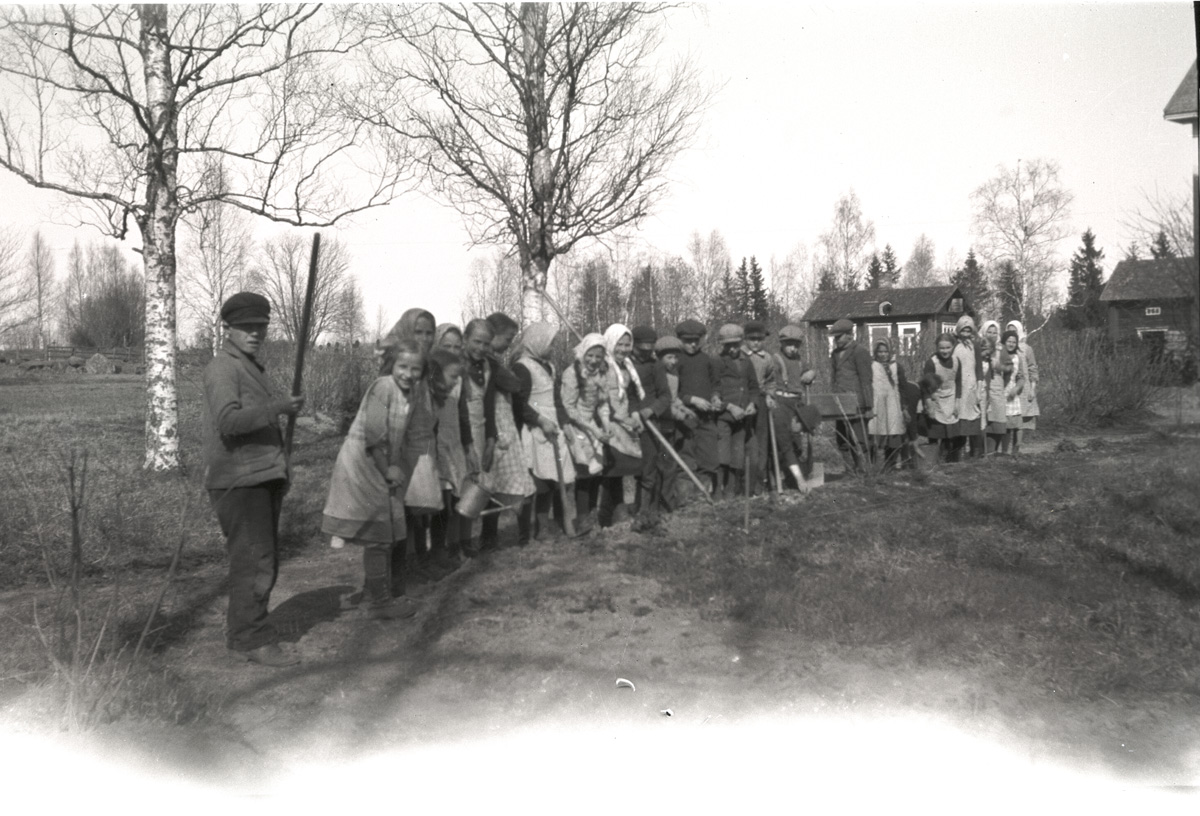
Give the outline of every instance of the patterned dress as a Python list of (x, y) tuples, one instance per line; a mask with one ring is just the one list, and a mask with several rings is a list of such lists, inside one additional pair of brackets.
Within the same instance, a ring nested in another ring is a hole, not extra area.
[[(497, 390), (495, 394), (494, 417), (496, 429), (496, 437), (491, 470), (480, 472), (479, 481), (481, 487), (494, 494), (523, 497), (534, 494), (534, 487), (521, 439), (516, 427), (510, 394)], [(472, 433), (477, 455), (482, 456), (486, 438), (485, 434), (484, 397), (493, 375), (491, 361), (486, 361), (484, 368), (484, 385), (480, 386), (468, 377), (463, 381)]]

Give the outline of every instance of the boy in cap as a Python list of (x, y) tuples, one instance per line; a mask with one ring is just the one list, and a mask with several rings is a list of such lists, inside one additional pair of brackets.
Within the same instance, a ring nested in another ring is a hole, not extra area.
[(751, 448), (751, 471), (746, 475), (751, 481), (751, 494), (757, 494), (762, 488), (770, 470), (770, 437), (768, 425), (775, 405), (771, 396), (778, 378), (778, 363), (773, 356), (767, 353), (764, 347), (765, 340), (769, 333), (762, 321), (749, 321), (743, 327), (745, 339), (741, 354), (753, 365), (761, 393), (756, 403), (756, 413), (753, 425), (748, 431)]
[[(801, 348), (804, 338), (804, 331), (800, 326), (789, 324), (779, 331), (780, 353), (774, 358), (776, 365), (776, 378), (768, 393), (768, 399), (775, 403), (771, 410), (776, 440), (783, 466), (787, 468), (795, 480), (798, 487), (804, 484), (796, 451), (802, 441), (803, 423), (799, 421), (800, 410), (805, 403), (805, 390), (815, 379), (815, 371), (801, 358)], [(794, 426), (802, 429), (794, 432)]]
[(747, 433), (755, 419), (760, 391), (753, 364), (741, 354), (744, 335), (743, 328), (735, 324), (725, 324), (718, 330), (718, 338), (722, 348), (720, 359), (721, 366), (720, 393), (724, 409), (717, 418), (718, 440), (718, 452), (721, 468), (721, 484), (725, 498), (735, 498), (742, 493), (746, 455)]
[(694, 428), (685, 425), (682, 431), (684, 438), (682, 449), (683, 459), (703, 482), (707, 480), (709, 492), (715, 493), (718, 486), (719, 457), (716, 418), (724, 410), (720, 395), (721, 366), (716, 360), (699, 349), (708, 327), (694, 319), (688, 319), (677, 325), (675, 334), (684, 347), (678, 363), (679, 388), (678, 393), (682, 405), (695, 413), (697, 420)]
[(255, 358), (265, 339), (271, 308), (266, 298), (254, 292), (238, 292), (226, 300), (220, 311), (226, 342), (204, 371), (204, 390), (207, 408), (205, 448), (206, 473), (205, 485), (227, 543), (229, 558), (229, 597), (226, 638), (229, 651), (255, 663), (271, 666), (290, 666), (300, 661), (280, 649), (267, 622), (269, 598), (278, 573), (278, 530), (282, 501), (288, 486), (289, 473), (279, 426), (279, 415), (297, 415), (304, 403), (303, 396), (275, 397), (267, 372)]
[(666, 373), (657, 366), (655, 345), (658, 340), (657, 334), (652, 327), (642, 325), (632, 328), (633, 349), (631, 358), (644, 392), (644, 398), (632, 386), (628, 389), (630, 413), (637, 413), (643, 418), (643, 428), (639, 435), (642, 469), (637, 478), (637, 513), (631, 528), (636, 532), (653, 529), (658, 524), (658, 512), (661, 501), (664, 466), (664, 459), (669, 460), (669, 454), (660, 450), (656, 440), (645, 426), (646, 422), (655, 421), (664, 413), (669, 412), (671, 399), (666, 380)]
[[(695, 427), (698, 421), (695, 412), (683, 405), (679, 397), (679, 383), (678, 368), (681, 357), (684, 353), (684, 346), (677, 337), (668, 335), (656, 340), (655, 349), (658, 359), (655, 368), (655, 379), (659, 382), (660, 394), (665, 400), (666, 408), (658, 414), (657, 419), (661, 433), (674, 450), (682, 456), (684, 438), (683, 427)], [(679, 505), (678, 486), (679, 469), (674, 457), (664, 450), (659, 457), (662, 480), (660, 491), (661, 503), (667, 511), (672, 510)]]
[(856, 398), (858, 413), (836, 421), (837, 444), (848, 471), (863, 472), (869, 449), (867, 425), (873, 410), (873, 383), (872, 360), (870, 352), (854, 340), (854, 324), (849, 319), (843, 318), (835, 322), (830, 330), (835, 346), (831, 354), (832, 377), (830, 386), (833, 393), (853, 393)]

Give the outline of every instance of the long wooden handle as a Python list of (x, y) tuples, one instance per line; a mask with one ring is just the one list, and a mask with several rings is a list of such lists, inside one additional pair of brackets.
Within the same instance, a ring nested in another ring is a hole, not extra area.
[(778, 440), (774, 422), (773, 409), (768, 407), (768, 421), (769, 437), (775, 474), (776, 495), (782, 495), (782, 477), (780, 464)]
[[(559, 436), (548, 439), (551, 443), (558, 477), (558, 487), (563, 516), (562, 520), (564, 531), (571, 538), (575, 537), (574, 519), (570, 517), (568, 502), (559, 445)], [(560, 436), (562, 431), (560, 428)]]
[[(314, 233), (304, 302), (301, 320), (292, 390), (292, 397), (300, 396), (302, 392), (302, 384), (304, 360), (307, 346), (316, 281), (320, 243), (320, 233)], [(285, 461), (290, 461), (296, 418), (295, 414), (289, 414), (285, 435)]]
[(645, 425), (676, 462), (684, 471), (701, 492), (710, 505), (716, 507), (715, 502), (707, 490), (696, 476), (687, 466), (682, 459), (653, 423), (647, 418)]

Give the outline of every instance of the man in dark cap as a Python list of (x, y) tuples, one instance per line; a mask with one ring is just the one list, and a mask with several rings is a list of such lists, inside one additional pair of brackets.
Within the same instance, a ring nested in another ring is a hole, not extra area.
[[(662, 413), (669, 411), (671, 398), (667, 385), (665, 372), (660, 372), (656, 364), (655, 344), (658, 339), (657, 333), (651, 326), (639, 325), (632, 329), (633, 350), (632, 360), (642, 387), (642, 395), (631, 383), (628, 391), (630, 412), (639, 414), (645, 422), (656, 421)], [(644, 427), (639, 435), (642, 468), (637, 477), (636, 514), (632, 526), (633, 532), (646, 532), (658, 526), (664, 463), (669, 455), (661, 449), (649, 430)]]
[(715, 493), (719, 468), (718, 433), (716, 419), (724, 409), (720, 394), (721, 367), (716, 359), (700, 350), (702, 340), (708, 328), (698, 320), (688, 319), (677, 325), (675, 334), (683, 346), (678, 367), (678, 399), (697, 416), (695, 427), (685, 426), (681, 429), (684, 439), (681, 453), (684, 461), (698, 476), (702, 483), (707, 482), (708, 492)]
[(773, 396), (778, 378), (778, 363), (764, 348), (765, 340), (769, 333), (764, 322), (752, 320), (743, 325), (744, 334), (743, 355), (753, 366), (760, 389), (752, 431), (748, 444), (752, 453), (750, 472), (747, 476), (752, 494), (756, 494), (762, 490), (765, 480), (769, 483), (770, 441), (769, 425), (775, 405)]
[(305, 402), (303, 396), (276, 397), (262, 365), (255, 359), (265, 339), (270, 316), (270, 302), (255, 292), (238, 292), (225, 301), (221, 313), (226, 342), (204, 371), (204, 389), (208, 411), (205, 444), (206, 475), (205, 484), (227, 543), (229, 558), (229, 600), (227, 616), (227, 645), (231, 652), (251, 661), (268, 666), (287, 666), (299, 661), (279, 647), (267, 622), (269, 597), (277, 576), (277, 543), (280, 512), (289, 477), (278, 417), (297, 414)]
[(863, 472), (869, 454), (867, 430), (867, 424), (873, 409), (873, 384), (872, 361), (870, 353), (854, 340), (854, 325), (849, 319), (841, 318), (831, 326), (830, 333), (834, 340), (834, 348), (831, 354), (832, 373), (831, 390), (834, 394), (843, 393), (854, 394), (857, 402), (857, 415), (847, 414), (847, 418), (836, 420), (837, 443), (848, 471)]

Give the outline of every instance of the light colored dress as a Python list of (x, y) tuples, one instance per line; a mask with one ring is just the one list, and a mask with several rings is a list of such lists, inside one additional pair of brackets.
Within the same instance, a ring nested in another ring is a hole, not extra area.
[[(521, 429), (521, 439), (528, 458), (528, 465), (532, 475), (540, 479), (555, 482), (559, 480), (560, 467), (564, 484), (571, 484), (575, 481), (574, 463), (568, 446), (560, 434), (558, 446), (559, 464), (555, 464), (555, 445), (548, 440), (539, 426), (527, 426)], [(554, 379), (553, 368), (548, 372), (542, 364), (530, 355), (526, 354), (517, 360), (530, 372), (532, 386), (528, 403), (539, 415), (557, 423), (557, 413), (554, 401)]]
[(900, 447), (905, 441), (905, 427), (901, 397), (899, 387), (899, 368), (895, 360), (886, 364), (873, 360), (872, 368), (874, 399), (874, 416), (868, 421), (868, 433), (873, 436), (882, 438), (876, 442), (886, 447)]
[[(510, 395), (496, 389), (494, 407), (495, 415), (496, 437), (491, 470), (479, 472), (479, 485), (493, 494), (522, 497), (534, 494), (534, 485), (528, 469), (528, 464), (515, 422)], [(489, 359), (484, 366), (484, 385), (480, 386), (468, 377), (463, 380), (467, 400), (468, 412), (476, 454), (482, 457), (486, 439), (485, 434), (484, 395), (493, 376), (492, 363)]]
[(1014, 373), (1015, 381), (1011, 382), (1006, 392), (1006, 408), (1005, 412), (1007, 427), (1013, 430), (1022, 429), (1022, 397), (1023, 387), (1024, 355), (1019, 353), (1013, 355)]
[(974, 436), (980, 432), (981, 406), (979, 381), (976, 375), (976, 360), (974, 347), (960, 342), (955, 345), (953, 355), (958, 365), (961, 379), (961, 387), (958, 400), (958, 409), (959, 435)]
[(957, 421), (960, 363), (957, 357), (952, 357), (950, 366), (945, 366), (935, 354), (927, 363), (925, 369), (926, 373), (936, 373), (941, 380), (941, 384), (936, 391), (926, 397), (924, 401), (926, 415), (930, 423), (928, 437), (933, 438), (945, 438), (958, 436)]
[(603, 433), (598, 418), (600, 414), (609, 412), (603, 372), (589, 373), (578, 364), (565, 371), (561, 379), (561, 401), (571, 422), (564, 430), (574, 462), (597, 473), (603, 466), (603, 446), (594, 439)]
[(388, 445), (388, 462), (400, 466), (402, 459), (401, 441), (405, 435), (411, 411), (411, 403), (390, 375), (377, 379), (369, 386), (337, 457), (330, 480), (329, 492), (324, 509), (321, 529), (325, 534), (360, 543), (389, 543), (406, 538), (403, 490), (390, 491), (369, 450), (380, 445)]

